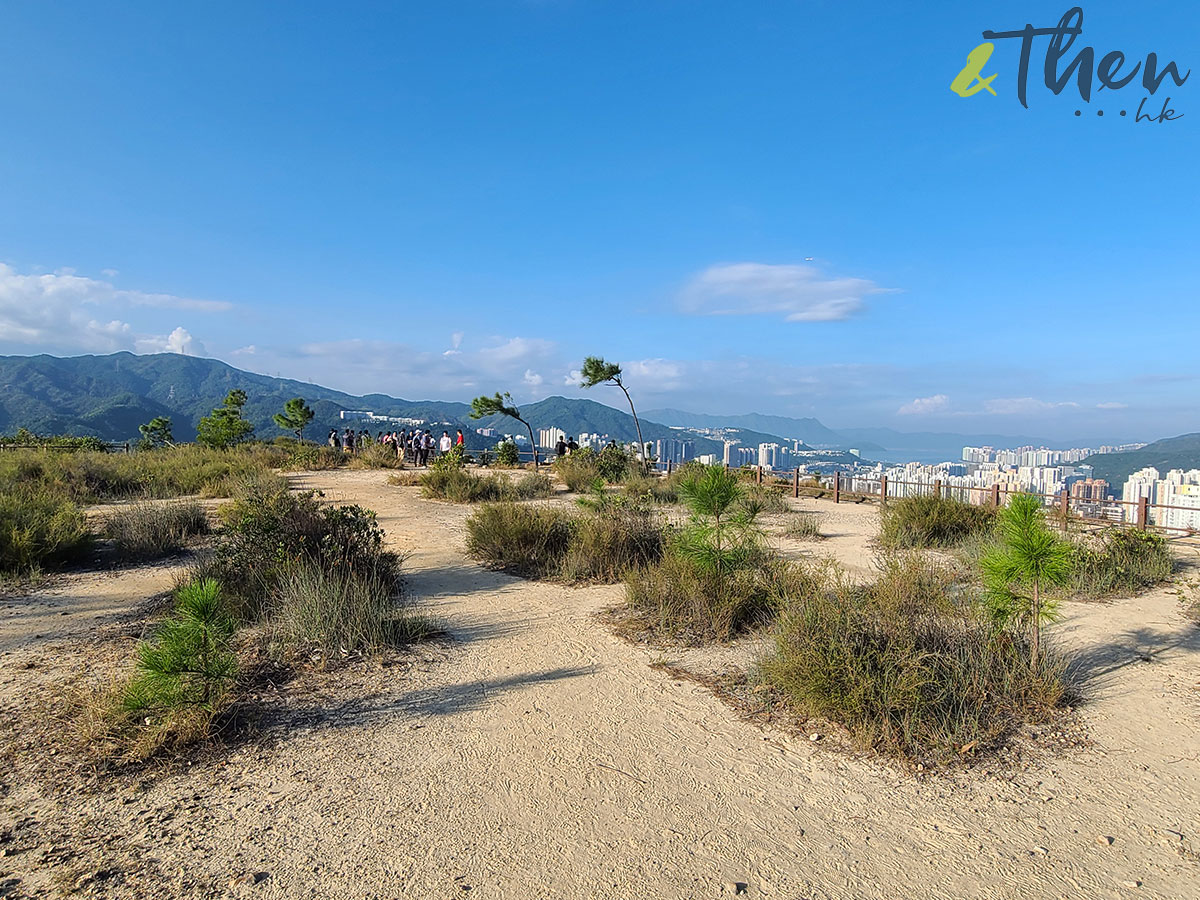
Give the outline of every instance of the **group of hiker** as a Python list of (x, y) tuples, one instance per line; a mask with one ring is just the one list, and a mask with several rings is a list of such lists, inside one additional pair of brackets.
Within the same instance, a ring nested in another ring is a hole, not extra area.
[(326, 441), (331, 448), (352, 454), (360, 453), (368, 446), (377, 445), (391, 450), (398, 458), (417, 466), (427, 466), (433, 454), (442, 455), (464, 446), (464, 432), (458, 428), (456, 437), (452, 438), (446, 430), (439, 439), (435, 439), (430, 429), (405, 431), (377, 432), (373, 436), (369, 430), (358, 430), (347, 428), (342, 431), (332, 428)]
[(571, 454), (579, 449), (579, 444), (575, 441), (574, 437), (565, 438), (561, 435), (555, 445), (555, 455), (560, 458)]

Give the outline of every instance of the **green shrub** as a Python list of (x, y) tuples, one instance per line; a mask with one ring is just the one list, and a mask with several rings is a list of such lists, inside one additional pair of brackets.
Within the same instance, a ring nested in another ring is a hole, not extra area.
[(821, 531), (818, 515), (814, 513), (804, 512), (799, 512), (789, 520), (784, 529), (784, 535), (797, 540), (810, 541), (822, 540), (824, 536)]
[(468, 503), (501, 500), (510, 492), (510, 483), (504, 476), (494, 475), (478, 475), (464, 469), (447, 467), (441, 468), (433, 467), (419, 478), (423, 496), (430, 499), (447, 500), (460, 503)]
[(28, 575), (36, 569), (61, 566), (81, 558), (91, 546), (91, 537), (84, 515), (74, 503), (60, 492), (36, 485), (24, 485), (0, 492), (0, 572)]
[(620, 581), (628, 571), (656, 563), (662, 557), (664, 542), (663, 531), (656, 523), (647, 509), (629, 505), (583, 515), (572, 520), (568, 550), (562, 562), (561, 577), (568, 582), (594, 581), (609, 583)]
[(282, 467), (290, 471), (324, 471), (336, 469), (346, 465), (351, 456), (340, 449), (323, 444), (288, 442), (288, 456)]
[(922, 548), (951, 546), (975, 535), (992, 530), (997, 515), (993, 508), (968, 504), (952, 499), (928, 495), (891, 500), (881, 508), (881, 544), (894, 548)]
[(520, 465), (519, 450), (514, 441), (505, 440), (497, 444), (495, 450), (496, 462), (496, 466), (502, 468), (515, 468)]
[(1174, 557), (1166, 539), (1154, 533), (1128, 528), (1110, 528), (1097, 535), (1083, 536), (1074, 548), (1074, 564), (1072, 581), (1070, 587), (1073, 593), (1088, 597), (1101, 597), (1119, 594), (1133, 594), (1169, 579), (1174, 569)]
[(781, 514), (787, 512), (789, 508), (784, 498), (783, 489), (777, 486), (752, 483), (742, 485), (742, 503), (744, 507), (755, 509), (757, 514)]
[(285, 464), (287, 450), (256, 445), (240, 447), (234, 450), (210, 450), (193, 444), (136, 453), (63, 452), (31, 450), (0, 453), (0, 493), (7, 493), (22, 487), (45, 488), (56, 492), (78, 503), (88, 503), (137, 498), (167, 498), (194, 495), (213, 497), (229, 497), (238, 483), (246, 478), (269, 475), (272, 467)]
[(514, 482), (510, 483), (509, 493), (513, 499), (521, 500), (542, 499), (550, 497), (554, 494), (554, 487), (549, 477), (541, 473), (530, 472), (523, 475)]
[(182, 549), (190, 538), (208, 533), (209, 527), (207, 515), (202, 505), (196, 501), (164, 502), (140, 501), (110, 514), (104, 525), (104, 535), (112, 541), (119, 556), (126, 559), (148, 559), (168, 555)]
[(630, 475), (624, 483), (624, 491), (627, 496), (647, 502), (662, 504), (673, 504), (678, 502), (677, 481), (674, 477), (664, 478), (654, 474), (639, 474)]
[(593, 456), (598, 475), (608, 483), (619, 483), (632, 476), (643, 474), (643, 470), (636, 457), (619, 444), (610, 443)]
[(1068, 698), (1063, 659), (1045, 652), (1039, 666), (1034, 664), (1028, 636), (1019, 630), (996, 627), (985, 614), (955, 598), (943, 573), (931, 571), (921, 577), (910, 568), (922, 564), (914, 555), (893, 572), (889, 588), (855, 589), (840, 578), (814, 583), (807, 592), (790, 594), (776, 629), (773, 652), (761, 664), (761, 676), (799, 716), (822, 716), (845, 727), (859, 746), (914, 761), (945, 762), (968, 753), (993, 750), (1026, 724), (1048, 720)]
[(764, 556), (754, 565), (744, 565), (725, 573), (720, 588), (714, 582), (714, 573), (698, 567), (692, 559), (680, 554), (676, 548), (668, 545), (659, 561), (641, 568), (628, 570), (626, 577), (626, 605), (634, 614), (634, 624), (660, 636), (695, 644), (729, 640), (749, 630), (769, 623), (774, 616), (780, 594), (794, 581), (805, 578), (804, 570), (795, 564)]
[(572, 454), (557, 458), (553, 465), (554, 472), (563, 482), (569, 491), (578, 493), (589, 490), (594, 481), (602, 477), (597, 462), (595, 453), (589, 448), (583, 448)]
[(186, 584), (177, 590), (175, 615), (162, 624), (154, 638), (139, 644), (134, 678), (125, 691), (124, 707), (128, 712), (142, 714), (148, 711), (169, 712), (185, 707), (198, 707), (208, 711), (214, 711), (226, 696), (237, 673), (237, 658), (230, 646), (236, 625), (222, 605), (220, 584), (211, 578)]
[(526, 577), (539, 578), (556, 576), (560, 571), (570, 544), (571, 518), (566, 512), (550, 508), (506, 502), (486, 503), (466, 520), (468, 553), (490, 567)]
[(281, 655), (320, 649), (329, 655), (357, 651), (374, 651), (405, 644), (431, 633), (432, 628), (425, 619), (411, 614), (401, 592), (396, 572), (391, 566), (369, 569), (330, 566), (307, 559), (288, 567), (280, 579), (267, 626), (271, 643)]
[(24, 428), (20, 428), (15, 435), (0, 435), (0, 447), (8, 446), (15, 447), (35, 447), (53, 450), (76, 451), (107, 452), (108, 446), (102, 439), (88, 436), (54, 435), (37, 435)]
[(277, 600), (277, 586), (292, 566), (308, 561), (332, 569), (399, 572), (400, 558), (384, 549), (382, 532), (372, 512), (357, 506), (322, 507), (315, 492), (296, 494), (283, 489), (253, 490), (222, 509), (221, 516), (225, 526), (213, 549), (192, 568), (195, 578), (213, 577), (221, 583), (237, 619), (250, 622), (269, 618)]

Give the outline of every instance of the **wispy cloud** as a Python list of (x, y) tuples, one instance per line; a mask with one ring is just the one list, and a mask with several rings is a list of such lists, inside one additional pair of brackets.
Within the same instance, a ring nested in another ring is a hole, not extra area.
[(697, 315), (782, 315), (786, 321), (831, 321), (849, 318), (863, 309), (868, 296), (890, 292), (869, 279), (829, 276), (817, 267), (808, 265), (777, 265), (749, 262), (713, 266), (696, 275), (683, 290), (679, 298), (682, 311)]
[(992, 415), (1035, 415), (1056, 410), (1079, 408), (1080, 404), (1072, 401), (1055, 402), (1042, 400), (1031, 397), (999, 398), (986, 401), (984, 405), (985, 412)]
[(897, 415), (923, 415), (944, 412), (949, 408), (950, 398), (945, 394), (936, 394), (928, 397), (917, 398), (910, 402), (902, 405), (897, 411)]

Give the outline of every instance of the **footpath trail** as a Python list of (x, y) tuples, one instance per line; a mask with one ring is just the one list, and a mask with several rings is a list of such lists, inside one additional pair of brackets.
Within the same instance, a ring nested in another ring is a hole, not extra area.
[(809, 898), (1200, 898), (1200, 642), (1170, 589), (1107, 604), (1070, 603), (1058, 636), (1079, 651), (1093, 697), (1084, 711), (1093, 746), (1033, 760), (1024, 770), (924, 779), (745, 722), (703, 688), (649, 667), (661, 654), (615, 638), (593, 614), (619, 599), (620, 587), (573, 589), (512, 578), (477, 567), (464, 556), (464, 507), (421, 500), (414, 489), (389, 487), (379, 471), (307, 474), (302, 481), (335, 501), (361, 503), (375, 509), (395, 548), (408, 552), (409, 589), (450, 633), (377, 689), (335, 709), (292, 710), (300, 723), (272, 748), (236, 749), (224, 764), (160, 778), (143, 791), (92, 801), (167, 827), (171, 840), (156, 840), (153, 827), (119, 838), (142, 843), (172, 878), (161, 897), (227, 884), (232, 875), (260, 873), (256, 885), (227, 888), (229, 895), (280, 898), (713, 898), (739, 891), (750, 897)]

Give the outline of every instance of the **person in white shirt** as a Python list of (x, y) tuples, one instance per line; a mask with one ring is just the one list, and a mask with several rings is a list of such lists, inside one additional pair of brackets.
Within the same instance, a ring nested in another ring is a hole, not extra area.
[(441, 454), (446, 454), (452, 449), (453, 443), (452, 439), (445, 430), (439, 441), (439, 450)]

